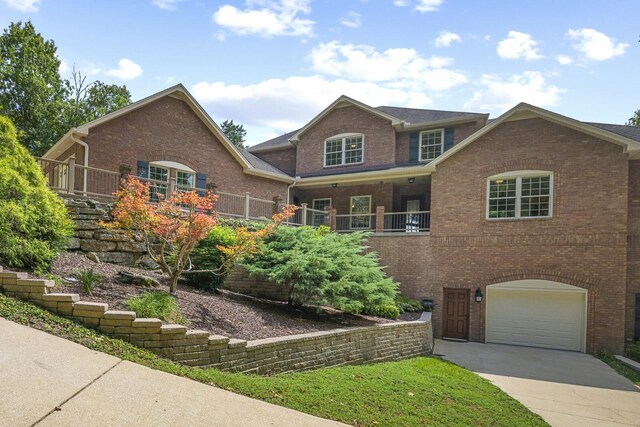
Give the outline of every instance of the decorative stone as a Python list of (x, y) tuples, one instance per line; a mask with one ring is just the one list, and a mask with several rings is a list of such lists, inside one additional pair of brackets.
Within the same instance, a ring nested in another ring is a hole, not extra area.
[(84, 240), (80, 240), (80, 247), (83, 251), (92, 252), (107, 252), (112, 251), (116, 249), (116, 242), (93, 240), (88, 240), (82, 239)]
[(96, 220), (76, 220), (75, 223), (75, 229), (78, 230), (95, 230), (101, 228)]
[(80, 301), (80, 294), (54, 293), (44, 294), (42, 299), (46, 301), (70, 302), (75, 302)]
[(160, 319), (154, 318), (138, 318), (132, 321), (132, 327), (138, 328), (142, 327), (143, 328), (159, 328), (162, 326), (162, 322)]
[(108, 309), (108, 304), (104, 303), (89, 302), (83, 301), (79, 301), (74, 304), (74, 309), (89, 311), (98, 311), (103, 313), (107, 311)]
[(160, 265), (154, 261), (153, 260), (149, 255), (143, 255), (140, 260), (139, 262), (139, 266), (146, 269), (152, 270), (156, 270), (160, 268)]
[(76, 230), (75, 233), (74, 233), (77, 238), (84, 239), (92, 239), (94, 238), (94, 234), (95, 232), (91, 230)]
[(132, 253), (116, 252), (96, 252), (97, 257), (101, 262), (108, 263), (126, 265), (134, 266), (140, 257), (139, 254)]
[(132, 240), (131, 234), (124, 231), (118, 230), (108, 230), (102, 229), (95, 232), (94, 235), (95, 239), (104, 241), (123, 242)]
[(85, 255), (88, 259), (96, 263), (100, 263), (100, 259), (98, 257), (96, 253), (90, 252)]
[(175, 324), (169, 324), (167, 325), (162, 325), (160, 328), (160, 333), (163, 334), (173, 334), (186, 333), (188, 329), (184, 326)]
[(136, 274), (125, 271), (120, 271), (118, 274), (118, 279), (122, 282), (128, 284), (133, 284), (138, 286), (147, 287), (159, 287), (160, 283), (156, 280), (150, 277)]
[(136, 313), (132, 311), (123, 311), (109, 310), (111, 311), (106, 311), (104, 314), (104, 318), (106, 319), (133, 320), (136, 318)]
[(66, 245), (66, 249), (70, 250), (79, 249), (80, 247), (80, 241), (78, 238), (74, 237), (70, 238), (69, 238)]

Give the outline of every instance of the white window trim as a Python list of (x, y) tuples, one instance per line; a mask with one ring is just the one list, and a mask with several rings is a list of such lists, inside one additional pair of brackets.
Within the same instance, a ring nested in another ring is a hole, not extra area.
[(420, 162), (430, 162), (434, 160), (440, 156), (437, 156), (432, 159), (422, 159), (422, 135), (426, 133), (433, 133), (440, 132), (441, 136), (441, 151), (440, 155), (444, 154), (444, 127), (439, 129), (432, 129), (424, 130), (419, 133), (419, 137), (418, 141), (419, 147), (419, 151), (418, 158)]
[[(520, 171), (513, 171), (488, 177), (486, 181), (485, 214), (485, 218), (490, 221), (513, 220), (530, 220), (552, 218), (553, 216), (554, 194), (554, 173), (550, 171), (532, 170), (522, 170)], [(521, 217), (521, 202), (522, 198), (521, 193), (521, 184), (522, 178), (540, 177), (549, 175), (549, 215), (545, 216), (527, 217)], [(508, 179), (516, 178), (516, 196), (515, 217), (490, 218), (489, 213), (490, 182), (493, 180), (501, 179), (501, 178)]]
[[(350, 198), (349, 211), (350, 215), (349, 226), (350, 229), (361, 230), (366, 230), (371, 228), (371, 222), (372, 216), (371, 218), (372, 195), (358, 195), (356, 196), (351, 196)], [(362, 198), (367, 197), (369, 201), (368, 206), (368, 212), (364, 213), (365, 212), (361, 212), (353, 213), (353, 198)], [(353, 227), (351, 222), (354, 216), (368, 216), (369, 220), (369, 227), (367, 228)]]
[[(323, 167), (328, 168), (335, 167), (348, 166), (360, 164), (364, 163), (365, 149), (365, 138), (364, 134), (360, 133), (343, 133), (326, 138), (324, 142), (323, 159)], [(351, 137), (356, 137), (358, 136), (362, 137), (362, 160), (359, 162), (349, 163), (345, 163), (345, 142), (346, 138)], [(342, 139), (342, 160), (340, 164), (332, 165), (327, 165), (327, 156), (327, 142), (336, 139)]]
[(320, 198), (316, 199), (312, 199), (312, 209), (316, 210), (315, 205), (315, 203), (316, 201), (327, 200), (329, 201), (329, 206), (332, 206), (332, 198)]

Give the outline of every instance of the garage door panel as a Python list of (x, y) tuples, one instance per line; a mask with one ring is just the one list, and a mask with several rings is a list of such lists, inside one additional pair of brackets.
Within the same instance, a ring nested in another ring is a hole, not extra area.
[(580, 292), (562, 291), (549, 291), (494, 289), (490, 289), (487, 299), (487, 342), (523, 345), (581, 351), (583, 338), (585, 294)]

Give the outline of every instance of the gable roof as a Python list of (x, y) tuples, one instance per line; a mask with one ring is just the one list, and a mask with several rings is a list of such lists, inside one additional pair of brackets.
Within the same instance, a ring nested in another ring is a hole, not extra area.
[(288, 147), (292, 147), (292, 145), (288, 140), (300, 130), (297, 129), (261, 143), (252, 146), (247, 149), (250, 152), (259, 152), (268, 150)]
[(295, 133), (289, 140), (294, 144), (298, 141), (300, 136), (328, 114), (336, 108), (344, 106), (349, 104), (362, 109), (374, 115), (390, 121), (392, 126), (402, 123), (402, 120), (380, 110), (378, 110), (352, 98), (345, 95), (342, 95), (304, 126)]
[[(607, 125), (599, 124), (600, 126), (583, 122), (525, 103), (520, 103), (506, 112), (456, 145), (428, 164), (430, 169), (435, 170), (438, 164), (443, 162), (501, 124), (510, 121), (538, 117), (558, 124), (596, 137), (624, 147), (625, 151), (630, 153), (630, 158), (640, 158), (640, 141), (621, 134), (620, 132), (619, 125)], [(618, 132), (610, 130), (616, 128)]]
[(424, 124), (422, 123), (445, 121), (464, 119), (475, 119), (487, 117), (488, 114), (475, 113), (471, 112), (463, 112), (436, 110), (398, 107), (386, 106), (378, 106), (376, 109), (399, 118), (407, 125)]
[(233, 145), (215, 122), (181, 83), (173, 86), (130, 104), (127, 106), (72, 129), (47, 151), (43, 157), (47, 157), (56, 151), (58, 147), (73, 139), (74, 135), (81, 136), (87, 136), (91, 128), (98, 126), (134, 111), (164, 97), (170, 96), (181, 100), (186, 103), (242, 167), (245, 173), (293, 183), (292, 178), (265, 162), (253, 162), (248, 159), (245, 150), (240, 149)]

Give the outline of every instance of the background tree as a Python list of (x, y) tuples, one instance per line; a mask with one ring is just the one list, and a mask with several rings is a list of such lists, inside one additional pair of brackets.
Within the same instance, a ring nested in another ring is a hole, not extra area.
[(246, 135), (246, 131), (241, 124), (234, 124), (233, 120), (225, 120), (220, 126), (222, 131), (233, 144), (237, 147), (241, 149), (245, 148), (244, 144)]
[(42, 154), (65, 133), (60, 116), (64, 103), (65, 87), (59, 73), (60, 60), (56, 56), (56, 46), (52, 40), (45, 40), (35, 29), (31, 22), (10, 24), (0, 37), (0, 113), (9, 117), (18, 129), (18, 140), (35, 154)]
[(627, 121), (626, 125), (640, 126), (640, 109), (638, 110), (636, 110), (633, 116)]
[(84, 123), (86, 123), (111, 112), (124, 107), (131, 103), (131, 97), (130, 93), (125, 85), (120, 86), (106, 84), (100, 81), (96, 81), (86, 84), (86, 77), (80, 71), (76, 70), (74, 65), (72, 72), (71, 79), (65, 82), (67, 89), (67, 97), (64, 115), (65, 126), (66, 130)]

